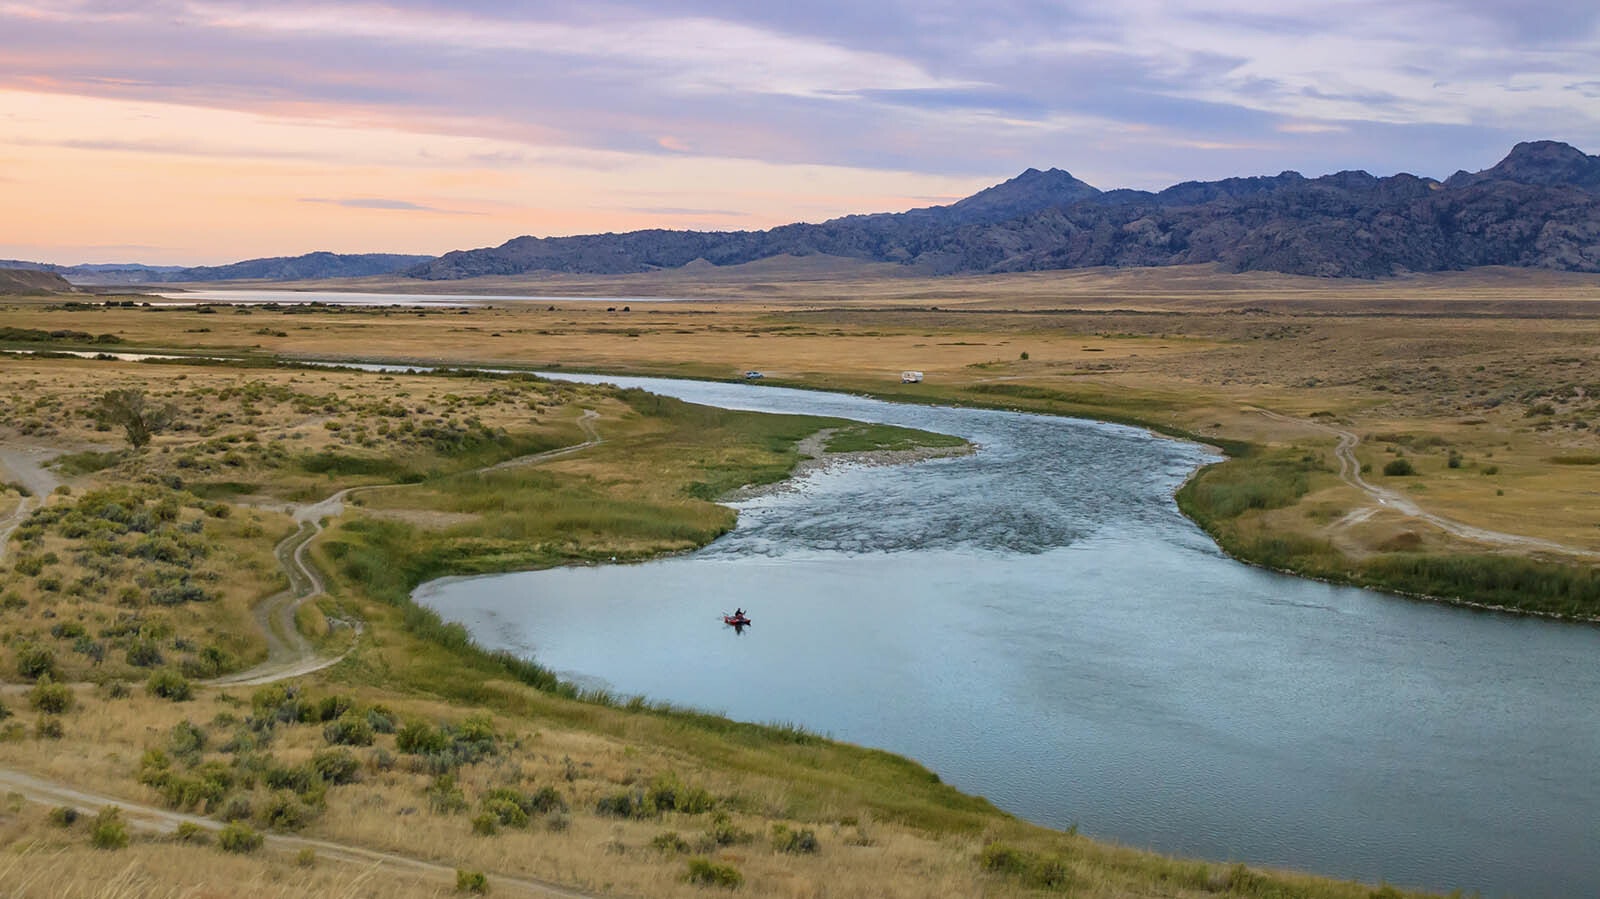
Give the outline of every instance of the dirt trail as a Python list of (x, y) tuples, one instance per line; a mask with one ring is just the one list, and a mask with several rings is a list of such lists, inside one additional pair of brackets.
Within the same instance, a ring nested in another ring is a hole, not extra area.
[(55, 475), (43, 466), (65, 450), (40, 447), (12, 447), (0, 446), (0, 480), (18, 484), (26, 488), (32, 495), (23, 498), (15, 510), (0, 520), (0, 562), (5, 559), (11, 533), (62, 483)]
[[(0, 769), (0, 789), (21, 794), (30, 802), (56, 807), (69, 806), (91, 813), (109, 805), (120, 808), (127, 823), (134, 828), (164, 834), (172, 833), (181, 824), (189, 823), (213, 832), (221, 829), (222, 823), (210, 819), (130, 802), (80, 790), (9, 769)], [(377, 851), (342, 843), (288, 835), (264, 834), (267, 849), (288, 853), (312, 849), (318, 858), (369, 866), (378, 865), (411, 873), (454, 887), (456, 867), (392, 853)], [(564, 899), (589, 899), (595, 895), (541, 880), (491, 874), (487, 877), (493, 890)]]
[[(391, 484), (345, 488), (313, 504), (287, 504), (279, 508), (293, 516), (299, 528), (278, 544), (274, 552), (291, 585), (257, 604), (254, 613), (268, 644), (268, 660), (247, 670), (205, 682), (214, 686), (254, 686), (311, 673), (335, 664), (345, 656), (318, 656), (314, 647), (297, 628), (295, 618), (301, 605), (325, 593), (325, 582), (306, 557), (308, 547), (323, 528), (323, 521), (343, 514), (346, 500), (363, 491), (400, 488), (415, 485)], [(480, 473), (543, 463), (587, 449), (604, 442), (593, 423), (600, 415), (588, 408), (576, 421), (588, 439), (576, 445), (524, 456), (479, 469)]]
[[(1478, 542), (1516, 548), (1556, 553), (1590, 559), (1600, 559), (1600, 552), (1542, 539), (1479, 528), (1424, 510), (1411, 499), (1399, 493), (1367, 482), (1362, 476), (1360, 462), (1354, 452), (1361, 439), (1356, 433), (1320, 423), (1295, 418), (1260, 408), (1253, 408), (1255, 412), (1273, 420), (1296, 425), (1333, 435), (1337, 438), (1335, 454), (1340, 464), (1339, 477), (1347, 484), (1367, 494), (1381, 507), (1429, 523), (1457, 537)], [(1340, 524), (1354, 524), (1371, 517), (1371, 510), (1362, 515), (1359, 509), (1344, 518)]]

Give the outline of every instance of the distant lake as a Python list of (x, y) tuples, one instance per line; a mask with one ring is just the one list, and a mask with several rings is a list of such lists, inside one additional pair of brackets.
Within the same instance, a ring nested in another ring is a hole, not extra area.
[[(696, 553), (640, 564), (581, 567), (437, 581), (420, 586), (415, 598), (468, 628), (484, 646), (527, 654), (579, 683), (724, 712), (743, 721), (784, 721), (919, 759), (957, 787), (1029, 820), (1178, 855), (1275, 865), (1374, 882), (1536, 899), (1600, 895), (1600, 628), (1445, 607), (1289, 577), (1235, 563), (1176, 509), (1171, 492), (1197, 467), (1214, 458), (1205, 449), (1120, 426), (998, 411), (899, 405), (855, 397), (756, 385), (553, 375), (618, 383), (722, 407), (849, 417), (963, 435), (982, 445), (975, 455), (894, 468), (839, 468), (811, 475), (794, 490), (742, 503), (736, 530)], [(755, 622), (740, 636), (719, 621), (740, 605)]]
[(158, 294), (169, 301), (166, 305), (208, 304), (212, 303), (301, 305), (315, 303), (331, 305), (431, 307), (458, 307), (489, 304), (546, 304), (569, 303), (629, 305), (633, 304), (695, 301), (691, 298), (531, 296), (448, 294), (371, 293), (325, 291), (261, 290), (229, 290), (214, 289), (175, 291)]

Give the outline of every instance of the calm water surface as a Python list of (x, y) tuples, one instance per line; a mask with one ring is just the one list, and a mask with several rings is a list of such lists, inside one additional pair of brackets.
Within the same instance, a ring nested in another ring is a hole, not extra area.
[(180, 291), (170, 291), (161, 295), (169, 302), (155, 305), (184, 305), (214, 303), (293, 305), (315, 303), (330, 305), (432, 307), (459, 307), (491, 303), (503, 305), (530, 303), (595, 303), (624, 304), (689, 301), (682, 298), (636, 297), (513, 296), (509, 295), (380, 293), (328, 291), (199, 289)]
[[(416, 596), (490, 645), (531, 655), (576, 681), (764, 721), (786, 721), (919, 759), (951, 783), (1030, 820), (1178, 854), (1279, 865), (1365, 880), (1535, 898), (1600, 895), (1600, 665), (1600, 630), (1447, 608), (1276, 575), (1232, 562), (1176, 510), (1170, 494), (1209, 453), (1118, 426), (1012, 413), (894, 405), (860, 398), (744, 385), (606, 378), (699, 402), (737, 408), (838, 415), (963, 435), (982, 445), (977, 455), (895, 468), (841, 468), (809, 476), (796, 491), (741, 503), (738, 529), (698, 553), (645, 564), (566, 569), (430, 582)], [(740, 605), (756, 625), (737, 637), (717, 616)]]

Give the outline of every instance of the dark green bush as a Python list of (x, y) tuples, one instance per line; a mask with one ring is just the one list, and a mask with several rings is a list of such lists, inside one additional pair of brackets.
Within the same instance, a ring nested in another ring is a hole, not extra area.
[(775, 851), (797, 854), (813, 854), (819, 852), (820, 846), (813, 829), (792, 830), (783, 824), (774, 824), (772, 830), (772, 846)]
[(64, 684), (55, 684), (47, 673), (41, 676), (36, 684), (29, 692), (29, 703), (34, 710), (47, 714), (62, 714), (72, 709), (75, 703), (75, 696), (71, 688)]
[(1417, 474), (1410, 461), (1404, 457), (1399, 457), (1386, 463), (1383, 469), (1384, 476), (1411, 476)]
[(247, 854), (255, 851), (263, 845), (264, 839), (261, 835), (248, 826), (239, 822), (232, 822), (224, 826), (218, 833), (218, 845), (223, 851), (232, 853)]
[(705, 858), (697, 858), (688, 860), (686, 879), (691, 883), (733, 889), (740, 887), (744, 881), (739, 871), (730, 865), (717, 864)]
[(324, 728), (323, 733), (325, 741), (334, 745), (367, 746), (374, 742), (374, 729), (366, 718), (351, 714), (347, 714), (342, 717), (330, 722)]
[(361, 765), (360, 761), (347, 749), (325, 749), (314, 752), (311, 762), (311, 766), (324, 782), (331, 784), (347, 784), (357, 780)]
[(486, 876), (483, 872), (457, 869), (456, 892), (461, 893), (482, 895), (489, 893), (489, 884)]
[(43, 676), (55, 674), (55, 659), (53, 651), (48, 647), (35, 644), (26, 644), (17, 651), (17, 668), (19, 675), (29, 680), (35, 680)]
[(113, 850), (125, 848), (130, 840), (119, 808), (115, 806), (107, 806), (97, 814), (91, 826), (90, 835), (91, 845), (98, 849)]
[(177, 702), (186, 701), (192, 698), (192, 685), (179, 671), (169, 668), (154, 672), (147, 681), (146, 688), (151, 695)]

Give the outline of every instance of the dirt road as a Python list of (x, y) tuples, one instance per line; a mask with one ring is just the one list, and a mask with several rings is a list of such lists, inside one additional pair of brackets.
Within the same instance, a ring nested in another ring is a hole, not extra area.
[[(1268, 418), (1336, 436), (1335, 454), (1340, 464), (1339, 477), (1347, 484), (1365, 493), (1381, 507), (1431, 524), (1455, 536), (1477, 542), (1514, 548), (1556, 553), (1590, 559), (1600, 558), (1600, 552), (1536, 538), (1475, 527), (1425, 510), (1410, 498), (1391, 490), (1367, 482), (1362, 475), (1360, 462), (1354, 451), (1361, 441), (1356, 433), (1317, 422), (1295, 418), (1256, 407), (1257, 412)], [(1356, 523), (1370, 517), (1371, 513), (1357, 510), (1344, 519), (1345, 523)]]
[(43, 447), (14, 447), (0, 446), (0, 480), (20, 485), (30, 492), (31, 496), (24, 497), (16, 510), (0, 520), (0, 562), (5, 559), (11, 535), (60, 483), (59, 479), (43, 465), (62, 454), (63, 450)]
[[(259, 685), (315, 672), (339, 662), (344, 656), (319, 656), (310, 641), (298, 630), (295, 618), (301, 605), (325, 593), (325, 582), (305, 556), (311, 543), (322, 530), (324, 521), (343, 514), (346, 500), (360, 492), (384, 489), (397, 489), (415, 485), (392, 484), (363, 486), (343, 489), (322, 500), (309, 504), (287, 504), (279, 508), (293, 516), (299, 528), (275, 547), (275, 554), (291, 585), (256, 605), (254, 613), (268, 644), (268, 660), (249, 669), (205, 682), (215, 686), (240, 686)], [(593, 423), (600, 416), (593, 410), (586, 410), (576, 421), (588, 439), (581, 443), (520, 457), (479, 469), (480, 473), (544, 463), (601, 444), (603, 440)]]
[[(189, 823), (213, 832), (221, 829), (222, 823), (210, 819), (126, 801), (77, 789), (12, 770), (0, 768), (0, 790), (20, 794), (29, 802), (55, 807), (68, 806), (91, 812), (110, 806), (119, 807), (129, 827), (161, 834), (171, 834), (182, 824)], [(396, 869), (453, 887), (456, 879), (456, 868), (446, 864), (329, 841), (288, 835), (266, 834), (264, 846), (270, 851), (296, 853), (309, 848), (321, 859)], [(594, 895), (541, 880), (490, 874), (488, 879), (494, 891), (563, 899), (588, 899)]]

